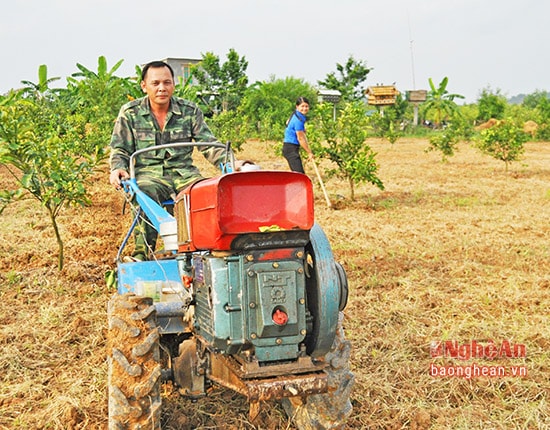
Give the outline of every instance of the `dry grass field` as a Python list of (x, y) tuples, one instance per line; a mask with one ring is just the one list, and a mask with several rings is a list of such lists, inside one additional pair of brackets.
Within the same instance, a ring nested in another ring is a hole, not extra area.
[[(357, 378), (352, 397), (354, 409), (347, 428), (363, 429), (550, 429), (550, 143), (527, 143), (524, 158), (505, 172), (504, 165), (463, 143), (446, 164), (436, 152), (426, 153), (427, 140), (401, 140), (393, 145), (381, 140), (370, 140), (380, 166), (379, 175), (386, 187), (383, 192), (365, 183), (356, 189), (356, 201), (350, 201), (347, 184), (334, 180), (324, 180), (334, 206), (328, 209), (311, 166), (306, 167), (316, 186), (316, 219), (330, 239), (334, 254), (347, 270), (351, 292), (346, 314), (345, 333), (353, 343), (352, 368)], [(0, 429), (106, 429), (107, 415), (105, 345), (107, 289), (104, 282), (104, 272), (113, 268), (117, 249), (130, 220), (121, 214), (123, 197), (109, 187), (105, 172), (95, 178), (91, 188), (93, 206), (66, 210), (60, 217), (65, 244), (66, 266), (61, 274), (56, 269), (57, 246), (46, 214), (31, 198), (11, 204), (0, 217)], [(240, 396), (221, 388), (195, 403), (183, 400), (167, 384), (163, 429), (254, 429), (247, 419), (247, 405)], [(254, 159), (265, 169), (287, 169), (283, 159), (275, 155), (269, 143), (249, 142), (238, 157)], [(294, 429), (277, 404), (263, 404), (260, 429)], [(9, 186), (10, 178), (0, 166), (0, 189)], [(453, 344), (464, 354), (472, 346), (471, 358), (453, 356)], [(501, 348), (496, 358), (488, 356), (490, 342)], [(438, 345), (447, 346), (447, 355), (434, 358)], [(469, 371), (471, 377), (440, 375)]]

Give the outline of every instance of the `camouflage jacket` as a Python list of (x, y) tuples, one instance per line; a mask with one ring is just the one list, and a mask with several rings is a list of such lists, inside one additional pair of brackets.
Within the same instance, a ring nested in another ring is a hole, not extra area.
[[(130, 155), (137, 150), (153, 146), (157, 146), (159, 150), (147, 152), (136, 157), (135, 162), (135, 169), (136, 175), (166, 176), (177, 177), (181, 180), (192, 179), (200, 177), (200, 171), (193, 165), (192, 154), (194, 147), (172, 148), (163, 148), (162, 145), (177, 142), (218, 142), (205, 122), (203, 114), (199, 107), (193, 103), (179, 98), (172, 97), (169, 110), (166, 119), (165, 127), (162, 131), (150, 109), (148, 98), (144, 97), (130, 102), (122, 106), (115, 124), (111, 140), (110, 166), (111, 170), (122, 169), (129, 171), (129, 163)], [(223, 148), (203, 147), (199, 149), (208, 161), (218, 168), (224, 160), (226, 154)]]

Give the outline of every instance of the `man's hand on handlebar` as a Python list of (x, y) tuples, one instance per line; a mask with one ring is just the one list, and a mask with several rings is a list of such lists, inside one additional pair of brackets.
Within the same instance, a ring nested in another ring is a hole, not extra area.
[(118, 190), (121, 189), (121, 180), (126, 180), (130, 178), (128, 172), (122, 169), (114, 169), (110, 174), (110, 178), (109, 176), (110, 183), (114, 188)]

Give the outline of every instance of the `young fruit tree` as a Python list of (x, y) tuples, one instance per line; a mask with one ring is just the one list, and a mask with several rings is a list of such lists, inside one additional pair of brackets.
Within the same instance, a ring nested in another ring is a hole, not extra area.
[(86, 186), (88, 180), (107, 155), (108, 144), (114, 120), (121, 105), (127, 100), (128, 90), (131, 86), (131, 80), (117, 77), (114, 73), (121, 65), (122, 60), (109, 70), (105, 57), (99, 56), (97, 73), (77, 63), (79, 71), (68, 78), (67, 88), (53, 89), (48, 85), (59, 78), (48, 78), (46, 65), (39, 66), (38, 83), (22, 81), (25, 87), (0, 98), (0, 164), (4, 165), (15, 181), (17, 189), (0, 190), (0, 214), (8, 203), (29, 194), (38, 201), (48, 212), (58, 245), (58, 269), (62, 270), (64, 262), (64, 247), (58, 223), (58, 217), (62, 209), (68, 206), (81, 206), (89, 204)]
[(440, 151), (442, 155), (442, 162), (447, 162), (448, 158), (454, 155), (461, 137), (460, 128), (453, 122), (446, 128), (442, 130), (436, 130), (429, 136), (429, 146), (425, 152), (434, 151)]
[(504, 161), (506, 173), (511, 162), (519, 160), (524, 151), (524, 143), (528, 140), (528, 136), (523, 130), (522, 125), (510, 118), (500, 121), (491, 128), (481, 131), (477, 141), (477, 145), (480, 150), (498, 160)]
[(102, 157), (101, 150), (93, 151), (81, 136), (83, 124), (78, 124), (78, 118), (67, 114), (46, 100), (18, 99), (0, 107), (0, 161), (15, 180), (18, 190), (1, 190), (0, 197), (4, 204), (19, 197), (30, 194), (34, 198), (47, 210), (58, 245), (58, 269), (62, 270), (64, 261), (64, 249), (58, 222), (58, 216), (63, 207), (70, 205), (84, 205), (89, 203), (85, 187), (86, 179), (90, 177)]
[(381, 189), (385, 189), (383, 183), (377, 175), (378, 165), (375, 159), (376, 154), (366, 142), (368, 131), (368, 123), (363, 103), (359, 102), (351, 102), (344, 105), (337, 119), (332, 118), (332, 105), (321, 103), (318, 107), (318, 114), (314, 123), (308, 130), (308, 137), (310, 128), (313, 132), (312, 141), (314, 151), (324, 158), (330, 159), (337, 167), (326, 171), (329, 177), (334, 176), (347, 181), (350, 188), (350, 199), (355, 201), (355, 186), (360, 183), (369, 182)]

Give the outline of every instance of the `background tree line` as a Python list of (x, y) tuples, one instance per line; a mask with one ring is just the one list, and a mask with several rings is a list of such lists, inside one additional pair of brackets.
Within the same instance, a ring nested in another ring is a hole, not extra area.
[[(455, 100), (463, 97), (447, 90), (448, 80), (445, 76), (437, 86), (430, 78), (426, 101), (419, 108), (420, 125), (413, 124), (413, 106), (403, 94), (398, 95), (395, 104), (381, 109), (368, 105), (365, 98), (367, 76), (371, 70), (364, 61), (350, 57), (315, 85), (294, 77), (278, 78), (273, 76), (267, 81), (250, 83), (247, 74), (248, 61), (231, 48), (224, 62), (212, 52), (204, 53), (200, 63), (192, 67), (190, 79), (177, 81), (175, 95), (194, 101), (203, 109), (214, 132), (221, 141), (230, 141), (237, 152), (249, 138), (275, 142), (273, 151), (279, 151), (286, 121), (294, 109), (295, 100), (300, 96), (306, 96), (311, 102), (308, 135), (317, 158), (330, 160), (329, 167), (322, 172), (327, 176), (337, 176), (349, 182), (350, 198), (354, 199), (354, 185), (367, 181), (380, 188), (385, 187), (377, 175), (378, 166), (373, 152), (366, 142), (369, 136), (384, 137), (392, 144), (404, 136), (426, 136), (430, 141), (430, 150), (440, 150), (444, 159), (452, 156), (459, 141), (472, 142), (484, 152), (507, 163), (518, 159), (526, 139), (550, 140), (550, 102), (547, 91), (538, 91), (525, 97), (521, 105), (510, 105), (499, 90), (483, 89), (476, 103), (459, 106)], [(88, 204), (86, 185), (92, 174), (105, 162), (114, 121), (121, 106), (126, 102), (144, 95), (139, 86), (141, 67), (135, 65), (135, 76), (122, 78), (116, 74), (123, 60), (110, 67), (102, 55), (93, 69), (76, 63), (77, 71), (67, 78), (64, 86), (54, 86), (60, 77), (49, 77), (46, 64), (39, 67), (37, 82), (22, 81), (22, 86), (0, 96), (0, 162), (19, 185), (14, 189), (0, 190), (0, 213), (9, 202), (27, 195), (34, 197), (49, 214), (59, 247), (59, 267), (63, 268), (63, 243), (57, 223), (57, 216), (64, 206)], [(340, 91), (340, 101), (335, 105), (320, 101), (318, 88)], [(525, 121), (534, 121), (538, 127), (529, 136), (522, 130)], [(476, 130), (476, 126), (491, 119), (497, 121), (495, 127), (481, 131)]]

